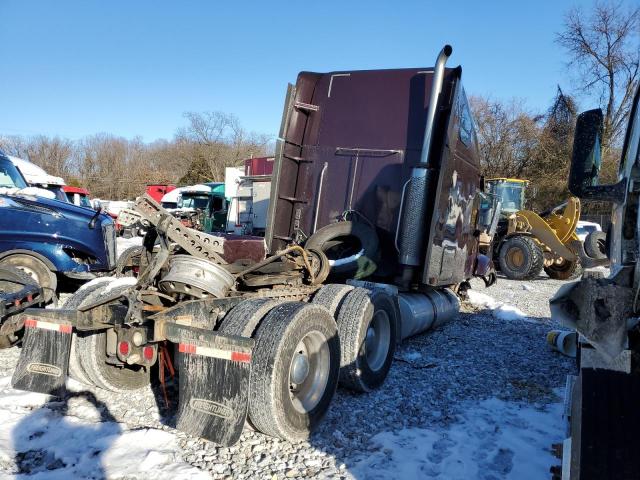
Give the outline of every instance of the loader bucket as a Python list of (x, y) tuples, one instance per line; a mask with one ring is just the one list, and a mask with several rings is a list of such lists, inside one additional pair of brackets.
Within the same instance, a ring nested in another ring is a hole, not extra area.
[(254, 341), (250, 339), (222, 336), (208, 331), (172, 324), (167, 329), (167, 338), (178, 344), (179, 398), (177, 428), (190, 434), (210, 440), (224, 446), (230, 446), (237, 442), (242, 432), (247, 414), (250, 376), (251, 354)]
[(50, 318), (42, 319), (27, 314), (24, 317), (25, 330), (21, 354), (12, 378), (12, 386), (17, 389), (42, 393), (58, 396), (63, 396), (65, 391), (65, 381), (67, 376), (72, 334), (72, 325), (65, 321)]

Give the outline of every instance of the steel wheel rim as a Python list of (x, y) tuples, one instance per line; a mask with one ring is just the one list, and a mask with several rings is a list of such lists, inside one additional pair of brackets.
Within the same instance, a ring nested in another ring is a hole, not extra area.
[(382, 310), (376, 310), (368, 326), (365, 338), (364, 347), (364, 354), (369, 368), (374, 372), (379, 370), (384, 366), (389, 352), (391, 335), (391, 329), (389, 317), (386, 311)]
[(325, 335), (317, 331), (310, 331), (302, 338), (296, 347), (291, 359), (289, 371), (289, 393), (292, 404), (297, 411), (304, 414), (309, 412), (318, 405), (324, 394), (328, 383), (331, 361), (328, 341)]

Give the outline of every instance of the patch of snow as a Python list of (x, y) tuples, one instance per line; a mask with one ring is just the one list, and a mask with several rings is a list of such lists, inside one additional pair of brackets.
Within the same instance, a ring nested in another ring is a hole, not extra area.
[(0, 430), (0, 464), (16, 463), (21, 472), (20, 478), (66, 479), (71, 478), (179, 478), (202, 479), (211, 478), (207, 474), (183, 461), (178, 439), (175, 433), (152, 428), (129, 429), (125, 424), (116, 422), (102, 403), (92, 393), (85, 391), (72, 393), (65, 400), (55, 401), (42, 394), (21, 392), (11, 389), (8, 376), (0, 379), (0, 417), (3, 421)]
[(115, 277), (97, 277), (82, 285), (76, 292), (86, 289), (92, 286), (106, 283), (111, 282), (115, 280)]
[(104, 294), (105, 293), (109, 292), (116, 288), (124, 286), (134, 286), (137, 282), (137, 278), (133, 277), (122, 277), (114, 279), (108, 284), (104, 290)]
[(143, 237), (138, 236), (130, 238), (117, 237), (116, 242), (116, 248), (118, 256), (122, 254), (127, 248), (134, 246), (141, 246), (143, 242)]
[(476, 307), (490, 310), (493, 316), (499, 319), (507, 321), (522, 320), (529, 322), (533, 320), (529, 320), (526, 314), (514, 306), (499, 302), (489, 295), (472, 290), (467, 291), (469, 302)]
[(419, 360), (422, 358), (422, 354), (420, 352), (413, 350), (415, 351), (409, 351), (405, 352), (402, 354), (402, 358), (406, 361), (410, 362)]
[(373, 453), (355, 464), (350, 471), (354, 478), (383, 479), (430, 478), (448, 480), (483, 478), (499, 478), (523, 480), (547, 478), (550, 466), (560, 463), (551, 453), (551, 444), (560, 442), (565, 437), (561, 420), (563, 407), (561, 402), (548, 405), (542, 410), (529, 405), (492, 398), (478, 403), (469, 403), (466, 412), (454, 423), (447, 428), (438, 430), (417, 428), (410, 428), (377, 434), (371, 440)]

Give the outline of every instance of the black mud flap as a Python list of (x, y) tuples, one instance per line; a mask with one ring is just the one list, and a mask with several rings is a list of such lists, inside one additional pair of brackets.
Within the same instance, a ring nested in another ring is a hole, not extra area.
[(48, 318), (44, 320), (26, 316), (24, 334), (21, 354), (12, 378), (12, 386), (17, 389), (42, 393), (58, 396), (64, 395), (72, 336), (72, 325), (67, 322)]
[(190, 434), (210, 440), (224, 446), (230, 446), (237, 442), (242, 432), (247, 413), (251, 364), (251, 357), (254, 341), (246, 338), (219, 335), (199, 329), (173, 324), (167, 328), (167, 337), (178, 344), (179, 400), (177, 428)]

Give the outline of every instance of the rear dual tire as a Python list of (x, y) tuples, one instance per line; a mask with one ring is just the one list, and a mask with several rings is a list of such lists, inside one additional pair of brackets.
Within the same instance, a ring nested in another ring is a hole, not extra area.
[(279, 303), (264, 299), (243, 301), (231, 311), (223, 321), (220, 333), (255, 338), (255, 344), (252, 356), (252, 369), (250, 378), (249, 419), (252, 425), (263, 433), (294, 442), (306, 439), (325, 415), (338, 383), (340, 359), (340, 350), (337, 329), (334, 319), (325, 308), (300, 302)]
[[(137, 366), (118, 366), (107, 363), (107, 354), (106, 350), (107, 338), (106, 330), (98, 333), (93, 332), (89, 334), (73, 333), (69, 363), (69, 376), (82, 383), (115, 392), (125, 392), (145, 388), (150, 382), (149, 369)], [(130, 286), (115, 287), (112, 291), (107, 289), (115, 278), (105, 278), (105, 280), (79, 290), (63, 304), (65, 309), (76, 309), (82, 305), (98, 300), (103, 295), (109, 295), (127, 290)]]
[(369, 392), (381, 386), (389, 372), (395, 352), (397, 328), (397, 312), (392, 296), (381, 290), (369, 290), (362, 288), (355, 288), (344, 297), (336, 316), (341, 349), (340, 383), (343, 387), (359, 392)]

